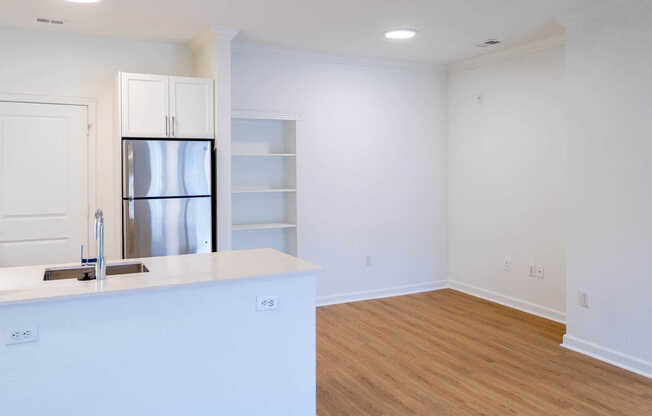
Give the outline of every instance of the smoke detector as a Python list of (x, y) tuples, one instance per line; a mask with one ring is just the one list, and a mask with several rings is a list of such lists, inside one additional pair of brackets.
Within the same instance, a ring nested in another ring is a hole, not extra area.
[(501, 43), (501, 41), (496, 39), (488, 39), (488, 40), (477, 45), (475, 46), (480, 47), (486, 47), (493, 46), (497, 45)]

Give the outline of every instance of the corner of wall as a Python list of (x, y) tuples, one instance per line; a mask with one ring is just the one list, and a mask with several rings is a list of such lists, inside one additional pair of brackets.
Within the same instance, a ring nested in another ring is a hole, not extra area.
[(449, 277), (448, 286), (452, 289), (483, 299), (524, 312), (534, 315), (560, 323), (566, 324), (566, 313), (556, 310), (524, 300), (502, 294), (489, 290), (455, 280)]

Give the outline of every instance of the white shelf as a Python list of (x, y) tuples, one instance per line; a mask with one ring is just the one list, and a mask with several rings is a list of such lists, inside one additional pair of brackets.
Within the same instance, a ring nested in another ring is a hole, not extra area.
[(248, 188), (232, 187), (232, 193), (287, 193), (296, 192), (296, 189), (290, 188)]
[(262, 224), (245, 224), (233, 225), (232, 228), (233, 231), (244, 230), (254, 230), (275, 229), (279, 229), (296, 228), (297, 226), (296, 224), (284, 223), (264, 223)]
[(235, 157), (296, 157), (296, 153), (233, 153), (232, 156)]
[(232, 144), (230, 157), (232, 169), (232, 249), (236, 250), (268, 247), (296, 256), (298, 252), (297, 241), (297, 161), (299, 156), (297, 150), (297, 119), (291, 115), (273, 112), (250, 110), (232, 110)]

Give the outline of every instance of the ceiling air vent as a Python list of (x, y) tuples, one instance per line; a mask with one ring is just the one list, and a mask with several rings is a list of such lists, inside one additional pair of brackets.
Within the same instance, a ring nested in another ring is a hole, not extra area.
[(37, 17), (36, 22), (40, 23), (49, 24), (63, 25), (65, 21), (53, 19), (39, 18), (38, 18)]
[(496, 39), (490, 39), (477, 45), (479, 47), (484, 47), (493, 46), (497, 45), (501, 43), (501, 41)]

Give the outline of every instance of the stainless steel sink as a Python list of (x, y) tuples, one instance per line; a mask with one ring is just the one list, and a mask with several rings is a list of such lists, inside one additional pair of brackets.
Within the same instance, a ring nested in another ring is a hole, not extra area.
[[(83, 266), (63, 267), (49, 268), (45, 270), (44, 277), (44, 281), (68, 279), (83, 278), (87, 275), (89, 279), (95, 279), (95, 267), (92, 265), (85, 265)], [(148, 268), (142, 263), (138, 262), (128, 262), (126, 263), (119, 263), (107, 264), (106, 269), (107, 276), (116, 275), (140, 273), (149, 272)]]
[(149, 272), (148, 268), (142, 263), (136, 262), (129, 263), (121, 263), (107, 264), (106, 271), (108, 275), (114, 275), (129, 274), (142, 273)]

